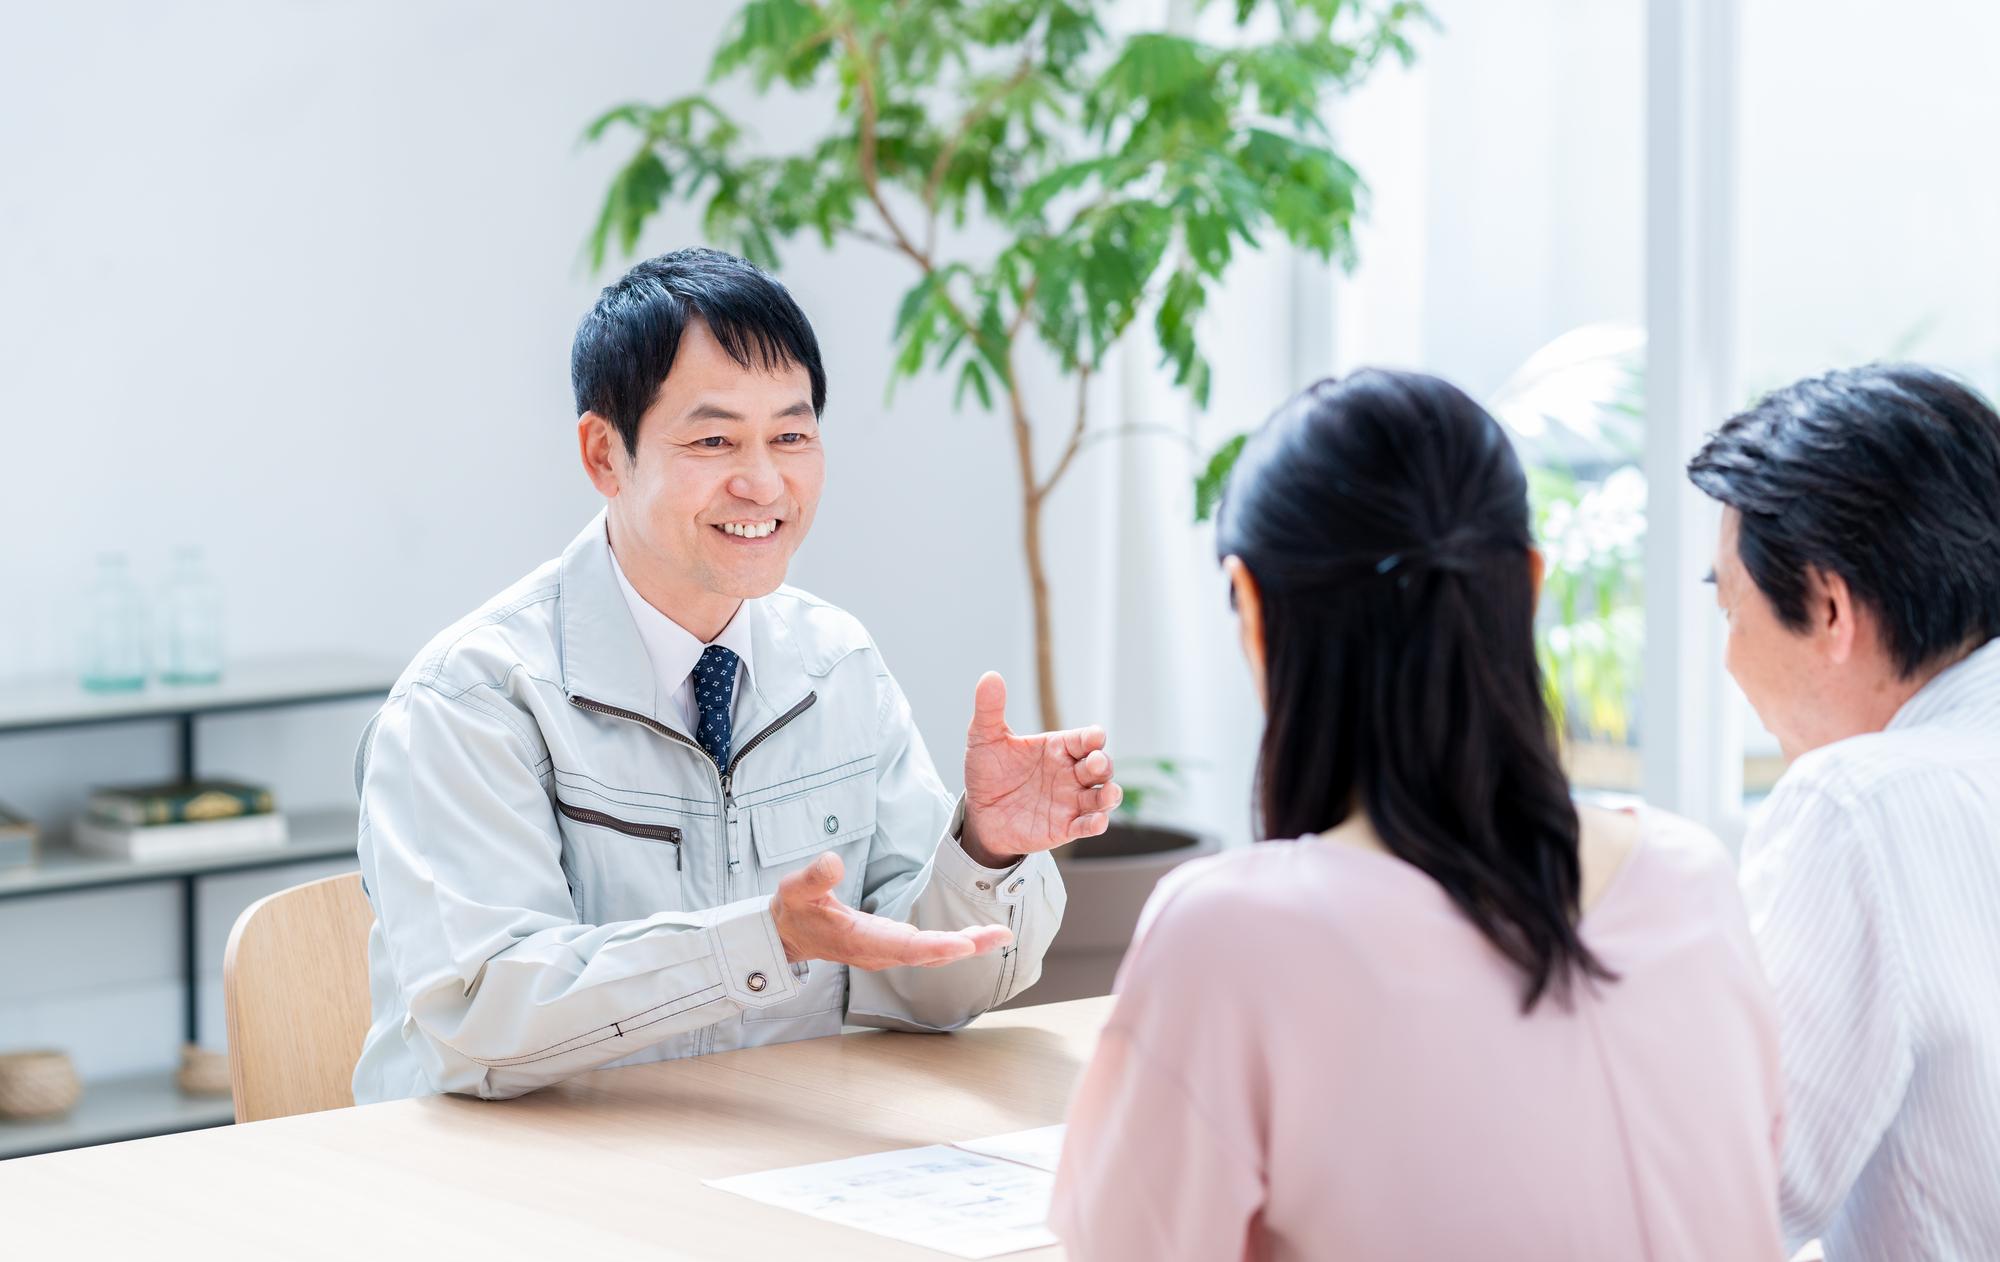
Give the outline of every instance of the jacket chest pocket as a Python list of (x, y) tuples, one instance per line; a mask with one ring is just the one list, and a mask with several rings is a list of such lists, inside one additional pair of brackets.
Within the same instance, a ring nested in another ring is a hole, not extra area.
[(839, 890), (844, 902), (850, 889), (859, 890), (867, 856), (866, 842), (874, 835), (876, 824), (875, 778), (870, 769), (812, 789), (767, 801), (744, 810), (763, 880), (773, 890), (781, 877), (804, 866), (827, 849), (839, 852), (847, 869)]
[(586, 805), (559, 798), (556, 802), (564, 843), (563, 863), (580, 923), (601, 924), (645, 918), (659, 912), (684, 909), (684, 843), (686, 835), (682, 825), (641, 817), (632, 811), (611, 812), (598, 805)]

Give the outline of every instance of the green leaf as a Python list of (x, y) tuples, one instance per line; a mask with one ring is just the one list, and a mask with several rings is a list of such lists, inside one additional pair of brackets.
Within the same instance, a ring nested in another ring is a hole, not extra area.
[(935, 273), (925, 274), (918, 283), (906, 291), (898, 306), (892, 330), (892, 340), (900, 341), (918, 320), (926, 315), (938, 277)]
[(582, 134), (579, 144), (596, 143), (612, 124), (621, 122), (642, 130), (646, 129), (644, 119), (650, 112), (647, 107), (634, 103), (627, 103), (609, 109), (590, 123)]
[(962, 409), (966, 390), (969, 385), (979, 399), (982, 408), (990, 412), (993, 407), (993, 398), (986, 374), (978, 359), (968, 357), (962, 362), (957, 386), (953, 398), (954, 409)]
[[(963, 334), (949, 287), (954, 277), (962, 277), (968, 272), (963, 264), (953, 264), (924, 275), (904, 296), (899, 305), (893, 339), (898, 347), (886, 398), (892, 398), (895, 379), (918, 376), (926, 363), (934, 358), (940, 363), (956, 349)], [(941, 338), (945, 350), (933, 356)]]
[(1185, 387), (1194, 399), (1198, 407), (1206, 409), (1210, 400), (1211, 378), (1211, 367), (1206, 357), (1197, 355), (1189, 371)]
[(1216, 69), (1221, 60), (1214, 50), (1190, 38), (1162, 33), (1143, 33), (1129, 37), (1119, 55), (1084, 96), (1082, 122), (1086, 133), (1104, 142), (1123, 121), (1131, 131), (1122, 149), (1129, 151), (1160, 142), (1160, 138), (1183, 132), (1206, 134), (1211, 141), (1225, 138), (1230, 110), (1217, 96)]
[(1131, 37), (1105, 76), (1105, 84), (1133, 100), (1165, 101), (1173, 99), (1206, 76), (1208, 69), (1203, 54), (1203, 46), (1186, 37), (1164, 33), (1141, 33)]
[(651, 147), (640, 150), (615, 177), (589, 244), (593, 269), (602, 269), (608, 239), (615, 233), (622, 252), (629, 255), (635, 247), (647, 219), (657, 212), (663, 199), (673, 188), (673, 179)]
[(1054, 198), (1082, 187), (1094, 178), (1100, 178), (1114, 171), (1119, 164), (1117, 157), (1098, 157), (1065, 164), (1036, 180), (1024, 189), (1015, 207), (1015, 214), (1022, 219), (1038, 218)]
[(975, 352), (1003, 382), (1009, 375), (1009, 360), (1010, 338), (998, 307), (997, 296), (989, 293), (981, 304), (975, 324)]
[(1212, 457), (1195, 482), (1195, 522), (1209, 521), (1221, 501), (1229, 478), (1247, 441), (1248, 434), (1239, 434), (1226, 442)]
[(1156, 340), (1162, 352), (1162, 362), (1173, 367), (1175, 385), (1193, 389), (1198, 406), (1207, 405), (1207, 362), (1200, 352), (1195, 333), (1196, 318), (1205, 307), (1207, 292), (1203, 276), (1198, 271), (1182, 268), (1173, 273), (1163, 291), (1154, 319)]
[(747, 67), (759, 91), (767, 90), (775, 79), (782, 78), (793, 87), (802, 87), (811, 81), (830, 53), (833, 42), (828, 36), (825, 11), (806, 0), (750, 0), (734, 15), (710, 64), (711, 82)]

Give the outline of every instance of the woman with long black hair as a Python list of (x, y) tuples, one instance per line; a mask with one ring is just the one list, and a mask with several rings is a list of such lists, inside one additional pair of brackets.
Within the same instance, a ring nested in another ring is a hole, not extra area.
[(1182, 868), (1156, 891), (1120, 976), (1117, 1007), (1074, 1101), (1052, 1221), (1075, 1259), (1777, 1259), (1776, 1165), (1781, 1099), (1773, 1017), (1727, 855), (1709, 833), (1660, 811), (1614, 812), (1576, 806), (1559, 763), (1532, 635), (1543, 561), (1533, 545), (1523, 469), (1499, 425), (1460, 390), (1424, 374), (1366, 371), (1313, 386), (1283, 406), (1247, 444), (1221, 507), (1217, 541), (1266, 716), (1256, 793), (1261, 844)]

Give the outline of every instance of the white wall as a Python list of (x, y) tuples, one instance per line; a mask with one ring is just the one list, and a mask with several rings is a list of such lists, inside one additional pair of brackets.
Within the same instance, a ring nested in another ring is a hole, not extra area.
[(1992, 50), (2000, 44), (2000, 6), (1963, 0), (1915, 0), (1889, 8), (1861, 0), (1746, 0), (1742, 35), (1743, 83), (1740, 159), (1742, 384), (1746, 395), (1811, 374), (1876, 359), (1906, 357), (1932, 362), (1969, 376), (1992, 397), (2000, 396), (2000, 165), (1993, 160), (1993, 137), (2000, 132), (2000, 89), (1993, 74)]
[[(0, 677), (72, 667), (71, 606), (100, 550), (121, 549), (157, 578), (174, 544), (201, 544), (227, 585), (229, 648), (239, 656), (338, 648), (404, 661), (436, 630), (562, 547), (596, 507), (575, 462), (566, 357), (573, 325), (602, 282), (579, 269), (579, 249), (620, 151), (576, 147), (581, 126), (609, 103), (664, 99), (700, 84), (725, 6), (656, 4), (96, 2), (12, 9), (0, 60)], [(948, 781), (955, 781), (973, 680), (988, 667), (1010, 676), (1019, 726), (1034, 725), (1010, 445), (997, 419), (952, 415), (944, 386), (908, 382), (884, 408), (888, 328), (907, 269), (862, 246), (830, 257), (807, 245), (788, 258), (784, 277), (817, 325), (830, 373), (828, 494), (793, 578), (861, 615), (897, 670)], [(174, 895), (163, 887), (0, 904), (0, 1041), (72, 1048), (88, 1077), (171, 1065), (178, 1036)], [(351, 747), (369, 707), (348, 705), (290, 715), (217, 719), (207, 728), (205, 768), (266, 778), (293, 807), (351, 800)], [(169, 773), (169, 732), (156, 724), (0, 740), (0, 799), (58, 821), (76, 809), (88, 785)], [(1097, 546), (1097, 492), (1111, 466), (1093, 452), (1062, 495), (1054, 534), (1072, 723), (1107, 714), (1114, 689), (1088, 623), (1116, 556)], [(252, 897), (316, 873), (305, 869), (209, 884), (201, 933), (211, 989), (228, 923)], [(692, 215), (675, 213), (646, 239), (648, 253), (697, 240)], [(751, 104), (745, 112), (778, 143), (797, 113)], [(220, 1042), (219, 1004), (210, 1000), (207, 1038)]]

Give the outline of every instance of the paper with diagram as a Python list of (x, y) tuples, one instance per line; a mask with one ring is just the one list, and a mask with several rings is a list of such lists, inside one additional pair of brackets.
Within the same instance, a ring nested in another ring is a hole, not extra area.
[[(709, 1186), (769, 1204), (968, 1259), (983, 1259), (1057, 1243), (1045, 1224), (1053, 1183), (1052, 1147), (1059, 1151), (1062, 1127), (1051, 1127), (952, 1146), (940, 1145), (871, 1154), (854, 1158), (709, 1181)], [(974, 1149), (975, 1144), (995, 1149), (996, 1156)]]

